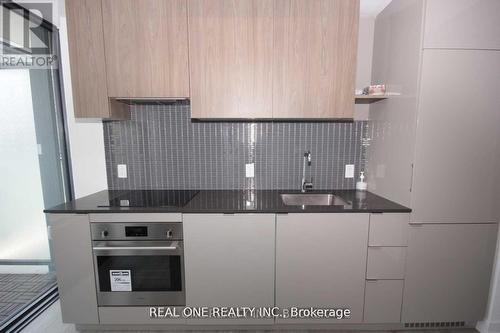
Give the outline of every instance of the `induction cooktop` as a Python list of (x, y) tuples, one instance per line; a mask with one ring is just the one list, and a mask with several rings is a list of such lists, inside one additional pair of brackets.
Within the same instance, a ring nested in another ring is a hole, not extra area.
[(200, 191), (194, 190), (138, 190), (118, 191), (109, 190), (109, 202), (104, 203), (98, 207), (143, 207), (147, 208), (164, 207), (183, 207)]

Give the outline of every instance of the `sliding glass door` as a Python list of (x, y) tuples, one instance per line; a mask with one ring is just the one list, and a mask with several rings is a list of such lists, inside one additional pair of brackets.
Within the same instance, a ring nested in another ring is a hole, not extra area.
[[(43, 210), (68, 200), (71, 196), (61, 94), (61, 85), (58, 66), (58, 30), (52, 25), (40, 20), (34, 22), (28, 11), (13, 3), (0, 3), (2, 23), (0, 78), (0, 306), (0, 331), (15, 318), (17, 314), (55, 287), (55, 276), (52, 269), (46, 219)], [(26, 38), (31, 42), (36, 39), (38, 44), (46, 47), (46, 52), (54, 58), (53, 63), (36, 63), (38, 57), (47, 56), (25, 46), (24, 42), (18, 40)]]

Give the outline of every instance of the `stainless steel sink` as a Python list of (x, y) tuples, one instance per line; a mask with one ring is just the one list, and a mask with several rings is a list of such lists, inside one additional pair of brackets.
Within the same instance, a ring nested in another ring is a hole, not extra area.
[(326, 194), (320, 193), (290, 193), (288, 194), (280, 194), (281, 198), (284, 204), (288, 206), (329, 206), (333, 205), (338, 206), (346, 206), (350, 204), (340, 197), (330, 193)]

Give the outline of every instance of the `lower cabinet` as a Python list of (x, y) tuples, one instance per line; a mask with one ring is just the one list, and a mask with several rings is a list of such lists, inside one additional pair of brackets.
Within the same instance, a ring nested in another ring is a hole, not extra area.
[(407, 263), (402, 314), (402, 322), (407, 323), (448, 322), (474, 322), (482, 319), (486, 309), (497, 236), (497, 224), (425, 224), (410, 226), (407, 256)]
[(278, 318), (277, 323), (361, 323), (363, 319), (363, 312), (367, 251), (369, 214), (338, 213), (332, 214), (324, 213), (298, 213), (277, 215), (276, 242), (276, 306), (283, 308), (297, 307), (302, 308), (341, 308), (350, 310), (350, 319), (344, 319)]
[[(275, 243), (275, 214), (237, 214), (233, 215), (221, 214), (184, 214), (183, 219), (183, 226), (185, 253), (186, 305), (190, 307), (274, 307), (274, 275), (275, 263), (274, 259)], [(208, 318), (192, 319), (188, 318), (188, 324), (270, 324), (274, 322), (273, 318), (265, 319), (242, 318), (238, 319), (218, 319)]]
[(409, 222), (409, 214), (405, 213), (371, 213), (370, 218), (366, 280), (365, 292), (364, 315), (363, 319), (364, 323), (373, 324), (378, 324), (385, 323), (389, 324), (400, 323), (401, 319), (401, 311), (405, 273), (407, 245)]
[[(470, 324), (482, 319), (486, 309), (492, 269), (495, 254), (498, 225), (485, 223), (457, 224), (410, 224), (408, 234), (382, 224), (382, 217), (376, 216), (374, 225), (370, 226), (369, 214), (357, 213), (297, 213), (289, 214), (183, 214), (186, 307), (240, 307), (271, 308), (275, 306), (285, 310), (314, 308), (350, 310), (349, 317), (342, 319), (292, 316), (297, 312), (288, 311), (286, 317), (272, 318), (213, 318), (207, 317), (197, 318), (151, 319), (147, 307), (97, 307), (96, 289), (92, 255), (89, 216), (82, 214), (50, 214), (49, 218), (53, 259), (56, 266), (63, 322), (81, 324), (163, 324), (220, 325), (316, 323), (340, 324), (349, 323), (430, 323), (465, 322)], [(369, 236), (377, 246), (369, 246)], [(390, 222), (397, 217), (388, 216), (386, 220)], [(379, 233), (384, 227), (388, 233)], [(128, 218), (137, 220), (140, 216)]]
[(368, 247), (367, 270), (367, 279), (404, 279), (405, 264), (407, 247)]
[(366, 283), (365, 296), (364, 319), (364, 323), (398, 323), (400, 322), (404, 280), (367, 280)]
[(50, 229), (52, 253), (52, 258), (55, 264), (58, 284), (62, 318), (64, 323), (87, 324), (99, 324), (93, 261), (89, 219), (88, 215), (80, 214), (52, 214), (48, 216)]
[(123, 306), (119, 307), (99, 307), (99, 316), (100, 324), (109, 325), (107, 324), (116, 325), (182, 325), (186, 324), (186, 319), (182, 316), (184, 307), (169, 307), (172, 314), (172, 316), (167, 317), (158, 316), (159, 311), (154, 307), (144, 307)]

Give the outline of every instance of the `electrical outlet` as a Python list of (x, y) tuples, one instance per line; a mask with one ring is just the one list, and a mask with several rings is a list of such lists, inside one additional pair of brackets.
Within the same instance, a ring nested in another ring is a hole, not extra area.
[(246, 164), (246, 177), (248, 178), (252, 178), (254, 177), (255, 165), (254, 163), (248, 163), (250, 164)]
[(118, 178), (127, 178), (127, 165), (123, 164), (118, 164), (117, 166), (117, 170)]
[(130, 201), (128, 200), (120, 200), (120, 207), (129, 207), (130, 205)]
[(355, 166), (352, 164), (348, 164), (346, 165), (345, 166), (345, 178), (354, 178), (354, 176)]

